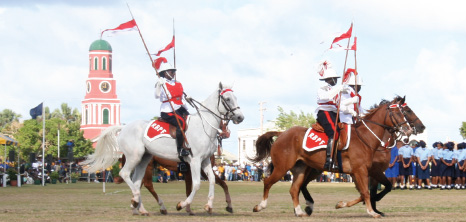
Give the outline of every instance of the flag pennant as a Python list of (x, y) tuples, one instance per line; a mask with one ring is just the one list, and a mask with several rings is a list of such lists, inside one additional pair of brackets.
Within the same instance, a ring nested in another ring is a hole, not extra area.
[(175, 36), (173, 35), (172, 41), (163, 49), (158, 51), (158, 54), (157, 52), (156, 56), (160, 56), (162, 52), (163, 52), (175, 47)]
[(155, 61), (154, 59), (153, 66), (156, 70), (159, 70), (160, 66), (162, 62), (165, 63), (167, 63), (168, 62), (166, 58), (164, 57), (161, 57), (157, 58)]
[(40, 104), (34, 108), (33, 107), (30, 111), (30, 114), (32, 119), (36, 119), (38, 115), (39, 116), (42, 115), (43, 109), (43, 103)]
[(357, 37), (354, 37), (354, 41), (353, 45), (349, 48), (345, 50), (352, 50), (356, 51), (357, 49)]
[(101, 36), (102, 38), (103, 33), (107, 31), (112, 31), (114, 33), (122, 31), (136, 31), (137, 29), (137, 25), (134, 19), (124, 23), (120, 24), (119, 26), (113, 29), (104, 29), (106, 30), (102, 31)]
[(330, 49), (343, 47), (338, 43), (338, 42), (344, 39), (347, 39), (351, 37), (352, 36), (352, 32), (353, 24), (352, 22), (351, 25), (349, 29), (346, 33), (344, 33), (339, 36), (335, 37), (330, 47)]

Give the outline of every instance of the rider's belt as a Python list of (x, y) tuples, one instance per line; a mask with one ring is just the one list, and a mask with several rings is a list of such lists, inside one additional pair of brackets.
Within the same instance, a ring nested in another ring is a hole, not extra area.
[(181, 96), (179, 97), (175, 97), (168, 100), (163, 101), (163, 103), (168, 102), (169, 102), (169, 101), (174, 103), (178, 105), (182, 105), (182, 98)]
[(337, 105), (333, 102), (327, 102), (325, 103), (318, 103), (318, 105), (335, 105), (335, 106)]

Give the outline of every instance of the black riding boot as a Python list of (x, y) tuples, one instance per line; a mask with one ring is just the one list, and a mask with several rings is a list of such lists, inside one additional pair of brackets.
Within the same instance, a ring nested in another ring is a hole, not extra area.
[(327, 143), (326, 152), (326, 161), (324, 165), (324, 170), (329, 170), (332, 166), (333, 165), (331, 157), (331, 150), (333, 142), (333, 139), (328, 139)]
[(177, 149), (179, 156), (180, 157), (189, 156), (189, 152), (185, 149), (183, 147), (184, 139), (182, 134), (180, 130), (179, 134), (177, 129), (177, 137), (176, 139)]

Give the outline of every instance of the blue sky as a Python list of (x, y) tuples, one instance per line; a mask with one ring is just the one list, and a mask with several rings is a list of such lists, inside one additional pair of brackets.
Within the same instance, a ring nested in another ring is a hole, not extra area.
[[(465, 54), (466, 18), (462, 1), (325, 1), (232, 1), (130, 1), (100, 1), (4, 1), (0, 2), (0, 76), (2, 81), (0, 110), (8, 108), (23, 115), (23, 119), (29, 119), (29, 109), (44, 101), (52, 110), (64, 102), (78, 109), (85, 94), (85, 83), (88, 73), (88, 52), (90, 44), (99, 38), (101, 30), (112, 28), (132, 19), (125, 4), (128, 2), (151, 52), (155, 52), (170, 42), (172, 35), (172, 20), (175, 19), (178, 78), (183, 83), (186, 93), (201, 101), (214, 91), (219, 81), (234, 83), (234, 90), (246, 119), (241, 125), (232, 126), (233, 136), (224, 142), (225, 149), (236, 154), (237, 148), (237, 129), (260, 127), (259, 102), (266, 101), (265, 121), (277, 118), (277, 105), (289, 111), (313, 113), (316, 106), (316, 92), (320, 84), (316, 70), (317, 63), (323, 59), (331, 60), (339, 73), (343, 72), (344, 52), (326, 51), (335, 33), (346, 31), (354, 20), (353, 35), (358, 37), (357, 68), (364, 80), (362, 106), (367, 108), (383, 99), (390, 99), (397, 95), (406, 95), (408, 104), (427, 126), (426, 136), (428, 144), (444, 140), (464, 141), (459, 134), (460, 123), (465, 120), (466, 98), (466, 58)], [(111, 44), (113, 49), (113, 73), (117, 83), (117, 91), (121, 104), (121, 122), (126, 123), (139, 119), (149, 119), (159, 114), (159, 102), (153, 98), (155, 76), (137, 32), (130, 32), (125, 34), (103, 38)], [(350, 53), (347, 67), (354, 67), (354, 54)], [(170, 51), (164, 55), (173, 63), (173, 58)]]

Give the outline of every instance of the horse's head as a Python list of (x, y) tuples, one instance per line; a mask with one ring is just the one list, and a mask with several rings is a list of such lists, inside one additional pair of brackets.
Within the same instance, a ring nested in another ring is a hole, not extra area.
[[(403, 114), (414, 131), (413, 134), (423, 133), (423, 132), (425, 129), (426, 128), (422, 122), (411, 109), (406, 103), (404, 103), (401, 105), (401, 109)], [(401, 100), (405, 100), (405, 97), (401, 98), (402, 97), (398, 97), (395, 99)]]
[[(238, 105), (236, 96), (233, 93), (232, 88), (231, 86), (227, 86), (223, 85), (220, 81), (219, 85), (219, 112), (223, 115), (224, 115), (226, 119), (231, 120), (232, 120), (234, 124), (238, 124), (242, 122), (244, 120), (244, 116)], [(221, 101), (222, 105), (220, 105)]]
[[(393, 101), (388, 104), (387, 103), (387, 108), (390, 121), (388, 121), (387, 125), (391, 125), (395, 130), (400, 132), (404, 135), (409, 137), (413, 132), (413, 128), (412, 128), (410, 123), (404, 113), (402, 109), (405, 104), (405, 97), (401, 98), (400, 97), (396, 97)], [(415, 116), (413, 112), (412, 114)]]

